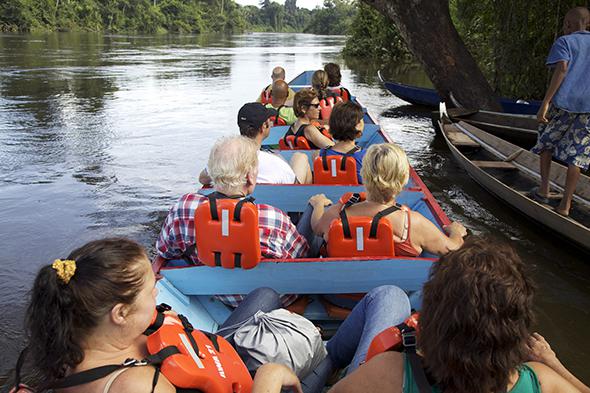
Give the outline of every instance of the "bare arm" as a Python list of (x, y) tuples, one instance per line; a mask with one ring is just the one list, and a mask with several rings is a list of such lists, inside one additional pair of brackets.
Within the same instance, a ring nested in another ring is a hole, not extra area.
[(291, 388), (291, 391), (295, 393), (302, 393), (301, 385), (296, 375), (290, 369), (285, 366), (271, 363), (268, 363), (261, 366), (257, 371), (254, 380), (254, 382), (251, 393), (280, 393), (283, 388)]
[(555, 353), (551, 348), (549, 344), (544, 337), (537, 333), (533, 333), (529, 339), (528, 344), (531, 360), (542, 363), (554, 371), (560, 376), (569, 382), (578, 389), (581, 393), (590, 393), (590, 387), (587, 386), (568, 370), (557, 357)]
[(208, 173), (206, 168), (202, 170), (199, 176), (199, 181), (202, 185), (207, 186), (205, 185), (210, 185), (212, 184), (212, 180)]
[(320, 220), (323, 216), (325, 207), (331, 205), (332, 201), (326, 198), (325, 194), (316, 194), (310, 198), (309, 202), (313, 209), (311, 220), (311, 227), (315, 234), (316, 233), (316, 229)]
[(328, 231), (333, 220), (338, 218), (342, 205), (343, 204), (337, 203), (333, 205), (326, 211), (322, 208), (321, 212), (324, 213), (320, 216), (318, 215), (315, 223), (313, 215), (311, 225), (313, 230), (316, 235), (321, 236), (325, 235)]
[(529, 362), (528, 365), (535, 371), (542, 389), (542, 393), (580, 393), (581, 391), (560, 375), (556, 371), (542, 363), (534, 362)]
[(321, 133), (319, 129), (312, 125), (308, 125), (304, 131), (305, 137), (310, 141), (317, 146), (321, 148), (329, 147), (334, 145), (333, 141)]
[(549, 121), (546, 117), (549, 106), (554, 96), (559, 89), (564, 79), (567, 72), (568, 67), (568, 63), (565, 61), (559, 61), (556, 65), (554, 70), (550, 84), (547, 90), (543, 101), (539, 110), (537, 114), (537, 120), (541, 123), (546, 123)]
[(466, 230), (464, 226), (459, 223), (454, 222), (444, 228), (448, 236), (437, 228), (434, 224), (419, 213), (415, 212), (411, 212), (412, 216), (412, 221), (411, 238), (414, 245), (420, 247), (426, 251), (438, 255), (444, 255), (453, 250), (460, 248), (463, 244), (463, 238), (466, 234)]

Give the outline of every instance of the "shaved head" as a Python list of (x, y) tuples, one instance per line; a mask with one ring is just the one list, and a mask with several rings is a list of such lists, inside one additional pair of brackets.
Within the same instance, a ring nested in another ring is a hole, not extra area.
[(282, 80), (286, 79), (285, 78), (285, 72), (284, 68), (278, 66), (273, 69), (271, 77), (273, 81)]
[(274, 103), (277, 100), (283, 100), (287, 98), (288, 97), (289, 89), (288, 84), (283, 80), (277, 80), (272, 84), (272, 88), (271, 95)]
[(563, 27), (565, 34), (570, 34), (576, 31), (586, 30), (590, 24), (590, 11), (585, 7), (575, 7), (568, 11), (564, 18), (564, 22)]

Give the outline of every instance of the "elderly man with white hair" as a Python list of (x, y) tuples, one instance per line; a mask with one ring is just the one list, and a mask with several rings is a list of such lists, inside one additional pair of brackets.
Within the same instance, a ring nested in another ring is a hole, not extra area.
[[(223, 137), (216, 142), (211, 151), (208, 162), (208, 169), (214, 185), (215, 191), (231, 198), (242, 198), (252, 193), (256, 184), (258, 168), (258, 146), (254, 140), (243, 136)], [(170, 211), (164, 223), (156, 245), (158, 254), (161, 258), (168, 259), (188, 258), (191, 262), (200, 265), (194, 246), (195, 242), (195, 233), (201, 228), (194, 228), (194, 218), (197, 207), (207, 199), (205, 195), (190, 193), (182, 196)], [(288, 216), (277, 208), (264, 204), (256, 204), (259, 214), (260, 242), (262, 256), (268, 258), (297, 258), (307, 256), (309, 247), (306, 238), (300, 234)], [(241, 295), (219, 297), (223, 302), (231, 306), (236, 306), (242, 299)], [(284, 306), (292, 303), (297, 297), (292, 295), (284, 295), (282, 299)]]

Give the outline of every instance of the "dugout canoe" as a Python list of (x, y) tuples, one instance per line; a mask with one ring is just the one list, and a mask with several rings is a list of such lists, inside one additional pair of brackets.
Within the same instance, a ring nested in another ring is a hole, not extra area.
[[(447, 110), (447, 116), (454, 122), (463, 121), (500, 138), (508, 141), (528, 150), (534, 146), (537, 140), (538, 134), (538, 123), (535, 117), (528, 115), (522, 115), (480, 110), (474, 110), (459, 108), (451, 108)], [(437, 111), (432, 113), (432, 117), (433, 125), (438, 129), (437, 124), (440, 118), (440, 112)]]
[[(386, 89), (395, 96), (413, 105), (419, 105), (432, 108), (437, 108), (439, 104), (442, 100), (436, 90), (414, 86), (407, 85), (392, 81), (385, 81), (379, 70), (378, 75), (380, 80)], [(538, 112), (541, 102), (534, 100), (530, 101), (518, 100), (507, 98), (501, 98), (500, 103), (505, 113), (521, 114), (528, 115), (533, 115)]]
[[(522, 214), (543, 225), (560, 236), (585, 250), (590, 252), (590, 178), (581, 174), (574, 198), (570, 217), (565, 217), (555, 212), (554, 207), (559, 203), (558, 199), (547, 206), (530, 198), (529, 191), (540, 183), (539, 166), (539, 156), (497, 137), (463, 121), (453, 123), (443, 118), (439, 125), (443, 136), (452, 154), (457, 161), (477, 183)], [(567, 167), (552, 161), (550, 182), (553, 190), (560, 192), (564, 189)]]

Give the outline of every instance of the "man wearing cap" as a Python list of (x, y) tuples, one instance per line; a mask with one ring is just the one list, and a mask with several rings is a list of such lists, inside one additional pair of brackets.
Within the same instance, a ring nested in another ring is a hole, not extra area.
[[(286, 184), (292, 184), (296, 183), (307, 184), (312, 183), (312, 174), (307, 155), (299, 152), (293, 154), (289, 163), (284, 158), (270, 150), (265, 149), (261, 149), (263, 140), (269, 136), (270, 132), (271, 122), (270, 117), (276, 115), (276, 111), (256, 102), (246, 104), (239, 110), (237, 120), (241, 135), (254, 140), (259, 148), (258, 153), (258, 170), (257, 183)], [(207, 185), (211, 184), (211, 179), (205, 168), (199, 176), (199, 180), (203, 185)]]

